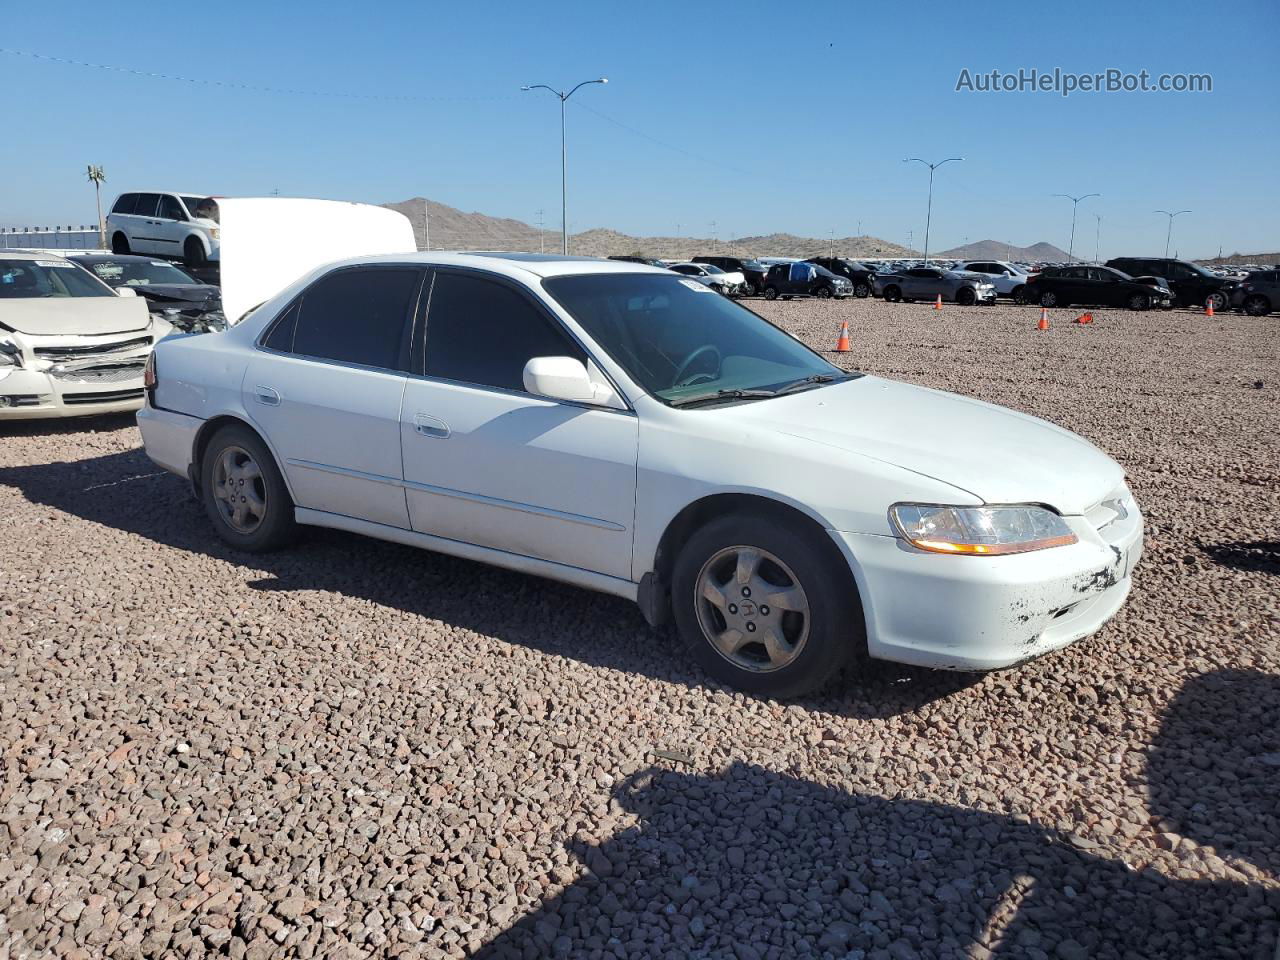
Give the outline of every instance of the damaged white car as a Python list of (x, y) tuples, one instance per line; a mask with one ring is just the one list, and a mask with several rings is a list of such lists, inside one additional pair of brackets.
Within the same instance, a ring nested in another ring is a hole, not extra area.
[(145, 303), (130, 290), (115, 291), (86, 270), (55, 254), (0, 251), (0, 420), (49, 418), (133, 411), (142, 406), (144, 366), (155, 342), (172, 330), (168, 322), (153, 319)]
[(1142, 518), (1119, 465), (1092, 444), (1050, 423), (963, 397), (839, 369), (779, 328), (690, 278), (642, 264), (533, 253), (415, 253), (407, 219), (389, 211), (309, 201), (228, 203), (222, 223), (290, 259), (261, 255), (223, 263), (229, 317), (259, 303), (225, 333), (170, 338), (152, 354), (146, 404), (138, 417), (148, 456), (193, 485), (219, 535), (240, 550), (283, 546), (298, 523), (332, 527), (533, 573), (633, 599), (652, 624), (674, 618), (692, 656), (713, 676), (753, 693), (780, 696), (810, 691), (860, 655), (962, 671), (1007, 667), (1093, 634), (1121, 608), (1142, 550)]

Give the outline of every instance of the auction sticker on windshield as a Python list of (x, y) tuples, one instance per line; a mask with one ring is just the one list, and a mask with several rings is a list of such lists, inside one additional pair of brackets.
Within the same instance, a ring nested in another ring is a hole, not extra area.
[(709, 286), (689, 279), (681, 279), (679, 282), (690, 289), (699, 292), (713, 292)]

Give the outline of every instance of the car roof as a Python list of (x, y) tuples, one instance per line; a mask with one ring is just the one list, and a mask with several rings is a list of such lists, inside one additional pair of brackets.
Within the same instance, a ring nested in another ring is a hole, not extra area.
[(57, 251), (19, 250), (0, 249), (0, 259), (23, 260), (47, 260), (51, 259), (62, 260), (68, 260), (65, 256)]
[(670, 275), (665, 268), (640, 263), (574, 255), (487, 251), (449, 252), (432, 252), (389, 254), (345, 259), (332, 263), (329, 267), (387, 263), (419, 263), (425, 265), (469, 267), (523, 279), (589, 274), (624, 274), (645, 273)]

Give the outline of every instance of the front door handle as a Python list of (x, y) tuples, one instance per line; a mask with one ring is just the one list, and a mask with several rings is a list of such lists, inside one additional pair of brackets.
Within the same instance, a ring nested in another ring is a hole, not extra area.
[(256, 400), (263, 404), (271, 406), (278, 406), (281, 402), (281, 396), (279, 392), (268, 386), (259, 385), (254, 388), (254, 395)]
[(449, 437), (451, 432), (449, 426), (443, 420), (420, 413), (414, 416), (414, 428), (418, 434), (426, 437), (443, 439)]

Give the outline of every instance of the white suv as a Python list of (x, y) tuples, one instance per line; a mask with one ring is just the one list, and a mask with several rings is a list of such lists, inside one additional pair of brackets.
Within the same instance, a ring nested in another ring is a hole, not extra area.
[(210, 261), (220, 261), (220, 234), (218, 205), (215, 198), (196, 194), (173, 192), (134, 192), (121, 194), (105, 219), (112, 252), (119, 254), (135, 253), (178, 258), (190, 266), (200, 266)]
[[(519, 253), (391, 253), (328, 264), (298, 278), (270, 257), (254, 257), (242, 272), (275, 271), (278, 293), (237, 291), (241, 234), (292, 252), (308, 201), (296, 200), (268, 225), (272, 200), (228, 200), (224, 302), (261, 304), (225, 332), (167, 339), (154, 351), (139, 423), (148, 456), (192, 483), (218, 535), (240, 550), (282, 547), (298, 523), (331, 527), (537, 574), (635, 600), (651, 624), (673, 617), (691, 655), (714, 677), (760, 695), (790, 695), (813, 689), (860, 654), (935, 667), (986, 669), (1011, 666), (1094, 633), (1121, 608), (1142, 548), (1142, 519), (1119, 466), (1089, 442), (1046, 422), (966, 398), (840, 369), (763, 319), (688, 277), (636, 263)], [(392, 235), (381, 250), (412, 247), (408, 220), (374, 208), (361, 215), (370, 233), (382, 223)], [(355, 235), (334, 217), (360, 215), (360, 204), (330, 204), (311, 219), (340, 241)]]
[(982, 274), (994, 285), (998, 296), (1010, 298), (1021, 303), (1029, 275), (1010, 263), (999, 261), (958, 261), (953, 270)]

